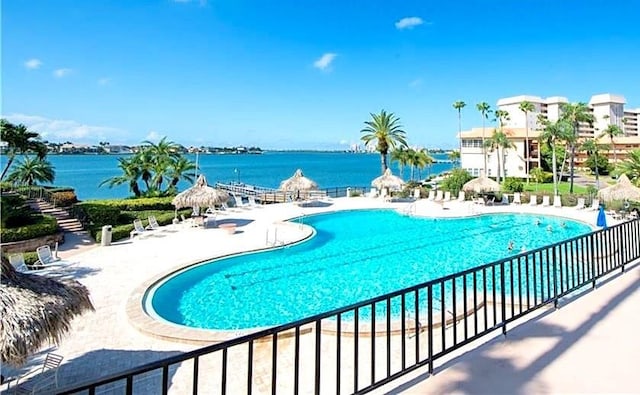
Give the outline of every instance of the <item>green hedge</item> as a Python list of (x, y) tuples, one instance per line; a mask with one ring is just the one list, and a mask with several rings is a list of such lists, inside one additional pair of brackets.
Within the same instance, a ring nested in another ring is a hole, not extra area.
[(75, 205), (76, 210), (79, 210), (88, 220), (88, 226), (101, 226), (107, 224), (116, 224), (121, 210), (117, 207), (103, 204), (97, 201), (91, 201), (80, 203)]
[(120, 211), (131, 211), (154, 210), (173, 210), (175, 206), (171, 205), (172, 197), (163, 197), (159, 198), (147, 198), (129, 199), (107, 200), (100, 200), (90, 201), (80, 204), (97, 204), (118, 209)]
[(57, 191), (51, 193), (51, 198), (55, 203), (56, 206), (63, 207), (68, 207), (78, 202), (77, 195), (76, 197), (75, 191), (71, 190), (67, 190), (65, 191)]
[(57, 232), (57, 221), (54, 217), (45, 215), (35, 215), (31, 217), (36, 221), (32, 224), (15, 228), (7, 228), (3, 227), (0, 231), (0, 237), (3, 242), (11, 242), (20, 241), (53, 234)]

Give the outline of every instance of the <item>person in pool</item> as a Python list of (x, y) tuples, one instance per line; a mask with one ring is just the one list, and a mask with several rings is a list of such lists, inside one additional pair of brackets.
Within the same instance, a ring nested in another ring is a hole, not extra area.
[(507, 247), (509, 251), (512, 251), (514, 248), (514, 243), (511, 239), (508, 244), (508, 247)]

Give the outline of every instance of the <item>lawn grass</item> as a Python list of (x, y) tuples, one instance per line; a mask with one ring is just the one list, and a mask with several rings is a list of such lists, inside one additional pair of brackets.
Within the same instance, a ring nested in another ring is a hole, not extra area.
[[(554, 189), (553, 183), (536, 183), (532, 182), (528, 185), (524, 183), (524, 191), (529, 192), (544, 192), (552, 194)], [(558, 190), (560, 194), (568, 194), (570, 187), (570, 182), (560, 182), (558, 185)], [(574, 183), (574, 194), (588, 194), (586, 186), (579, 185)]]

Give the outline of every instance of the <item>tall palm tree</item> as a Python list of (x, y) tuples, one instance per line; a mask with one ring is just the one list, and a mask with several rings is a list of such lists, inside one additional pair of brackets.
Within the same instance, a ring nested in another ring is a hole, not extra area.
[(485, 102), (481, 102), (476, 105), (477, 110), (481, 113), (482, 117), (482, 137), (483, 163), (483, 167), (484, 175), (487, 176), (487, 161), (485, 141), (485, 122), (489, 115), (492, 111), (489, 104)]
[(457, 101), (453, 103), (453, 108), (457, 110), (458, 114), (459, 138), (459, 151), (461, 155), (462, 142), (461, 129), (461, 111), (466, 105), (467, 104), (463, 101)]
[(565, 121), (561, 120), (553, 122), (544, 119), (543, 128), (544, 128), (540, 136), (540, 139), (546, 142), (552, 149), (552, 169), (554, 188), (554, 196), (558, 196), (557, 162), (556, 155), (556, 146), (564, 141), (573, 137), (572, 125)]
[(529, 138), (528, 113), (535, 111), (535, 107), (533, 103), (527, 101), (523, 101), (519, 104), (519, 108), (525, 115), (525, 148), (524, 152), (525, 166), (525, 174), (527, 175), (526, 182), (529, 185), (529, 153), (530, 149), (529, 142)]
[(26, 153), (31, 151), (35, 152), (39, 159), (45, 159), (47, 152), (47, 148), (45, 144), (39, 140), (39, 134), (34, 132), (30, 132), (25, 125), (21, 124), (15, 125), (4, 119), (0, 119), (0, 139), (8, 144), (5, 153), (7, 161), (0, 177), (0, 180), (2, 180), (11, 166), (17, 154)]
[(616, 169), (616, 173), (621, 174), (626, 174), (627, 176), (635, 185), (640, 187), (640, 149), (635, 149), (637, 150), (630, 151), (627, 156), (624, 160), (617, 164)]
[(371, 120), (364, 122), (367, 126), (361, 130), (362, 135), (361, 140), (367, 145), (375, 141), (376, 145), (376, 150), (381, 154), (381, 170), (382, 174), (387, 168), (387, 157), (389, 150), (407, 146), (406, 135), (400, 123), (400, 119), (392, 113), (387, 113), (384, 109), (378, 114), (371, 113)]
[(453, 150), (448, 155), (448, 159), (453, 162), (456, 163), (458, 163), (461, 167), (460, 159), (461, 161), (461, 153), (462, 152)]
[(397, 162), (399, 170), (400, 178), (404, 178), (404, 169), (409, 163), (409, 150), (403, 147), (399, 147), (401, 148), (396, 149), (391, 152), (391, 162)]
[(513, 148), (514, 145), (502, 129), (496, 129), (490, 138), (486, 140), (485, 144), (492, 152), (496, 150), (497, 158), (497, 162), (498, 168), (497, 173), (497, 182), (500, 183), (501, 166), (502, 166), (504, 177), (502, 178), (506, 179), (506, 163), (505, 150), (508, 149)]
[(498, 122), (499, 128), (502, 129), (504, 125), (505, 121), (510, 120), (509, 114), (508, 111), (504, 110), (496, 110), (494, 113)]
[(184, 156), (180, 156), (173, 162), (170, 169), (168, 174), (170, 181), (169, 189), (175, 192), (177, 185), (181, 179), (193, 183), (194, 181), (194, 170), (196, 169), (196, 165), (185, 157)]
[(580, 103), (563, 103), (561, 106), (562, 113), (560, 119), (568, 123), (572, 128), (574, 138), (570, 145), (571, 156), (570, 159), (570, 188), (569, 192), (573, 193), (574, 176), (575, 158), (576, 142), (579, 135), (579, 129), (580, 123), (588, 123), (592, 126), (595, 121), (595, 118), (586, 103), (578, 102)]
[(599, 177), (599, 171), (598, 160), (599, 154), (601, 149), (608, 149), (608, 147), (597, 143), (596, 139), (586, 139), (579, 148), (584, 151), (589, 155), (593, 155), (595, 160), (595, 166), (596, 188), (598, 189), (600, 188)]
[(37, 157), (26, 156), (16, 162), (16, 167), (11, 171), (7, 177), (7, 180), (14, 183), (31, 186), (38, 183), (53, 183), (55, 176), (55, 172), (54, 168), (50, 162), (44, 159)]
[(605, 130), (601, 133), (599, 137), (608, 136), (611, 142), (611, 147), (613, 151), (614, 159), (614, 165), (618, 164), (617, 163), (617, 158), (616, 149), (614, 141), (614, 137), (620, 136), (624, 134), (623, 130), (617, 125), (613, 124), (609, 124)]

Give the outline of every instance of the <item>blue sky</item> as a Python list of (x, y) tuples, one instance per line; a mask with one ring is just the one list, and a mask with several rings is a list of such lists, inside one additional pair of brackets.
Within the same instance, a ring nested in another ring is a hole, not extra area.
[(385, 109), (399, 115), (411, 145), (448, 148), (456, 146), (457, 114), (451, 103), (464, 100), (463, 128), (481, 125), (481, 117), (474, 105), (483, 100), (494, 106), (498, 98), (524, 94), (546, 97), (560, 95), (572, 101), (588, 101), (593, 94), (610, 93), (625, 95), (628, 107), (640, 107), (640, 79), (638, 75), (640, 35), (636, 1), (542, 0), (397, 1), (221, 0), (80, 1), (76, 0), (2, 1), (2, 116), (30, 127), (50, 141), (136, 143), (163, 136), (186, 145), (256, 145), (264, 148), (341, 149), (359, 141), (360, 131), (371, 113)]

